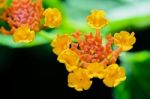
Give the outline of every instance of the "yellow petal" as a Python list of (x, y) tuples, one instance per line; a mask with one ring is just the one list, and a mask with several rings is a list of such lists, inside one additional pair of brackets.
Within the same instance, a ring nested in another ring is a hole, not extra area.
[(71, 40), (68, 35), (59, 35), (52, 41), (51, 46), (54, 47), (53, 52), (58, 55), (59, 54), (66, 49), (69, 48), (69, 44), (71, 43)]
[(105, 66), (99, 63), (91, 63), (87, 66), (86, 70), (87, 69), (88, 74), (91, 78), (96, 77), (100, 78), (101, 80), (104, 76), (104, 68)]
[(110, 78), (105, 78), (103, 81), (104, 84), (108, 87), (114, 87), (114, 80), (113, 80)]
[(7, 0), (0, 0), (0, 8), (5, 8), (7, 5), (6, 6)]
[(60, 25), (62, 18), (60, 11), (56, 8), (49, 8), (45, 10), (43, 14), (45, 17), (45, 26), (52, 28), (57, 27)]
[(66, 67), (66, 68), (69, 72), (72, 71), (78, 67), (79, 59), (79, 57), (76, 53), (69, 49), (64, 50), (62, 53), (60, 53), (58, 57), (58, 61), (62, 63), (65, 63)]
[(125, 31), (121, 31), (120, 33), (115, 33), (114, 38), (114, 44), (117, 46), (121, 47), (123, 51), (127, 51), (133, 48), (133, 45), (136, 41), (136, 39), (134, 35), (134, 33), (133, 31), (130, 35), (129, 32)]
[(87, 73), (84, 69), (79, 68), (73, 71), (74, 72), (69, 73), (68, 78), (68, 86), (74, 88), (75, 88), (75, 90), (79, 91), (83, 91), (83, 89), (86, 90), (88, 90), (90, 87), (92, 83), (92, 81), (90, 81), (90, 79)]
[(33, 41), (33, 40), (35, 37), (35, 32), (30, 30), (29, 26), (27, 25), (23, 25), (17, 29), (16, 30), (14, 34), (13, 35), (13, 40), (16, 42), (22, 42), (27, 43)]
[(105, 17), (105, 12), (102, 10), (94, 10), (90, 12), (92, 13), (88, 16), (87, 17), (87, 22), (91, 27), (96, 29), (100, 29), (107, 24), (108, 24), (108, 21)]
[(125, 72), (124, 68), (122, 67), (120, 67), (116, 64), (111, 64), (113, 65), (109, 65), (105, 70), (105, 75), (103, 81), (105, 85), (109, 87), (113, 87), (117, 86), (120, 82), (125, 80), (126, 79)]

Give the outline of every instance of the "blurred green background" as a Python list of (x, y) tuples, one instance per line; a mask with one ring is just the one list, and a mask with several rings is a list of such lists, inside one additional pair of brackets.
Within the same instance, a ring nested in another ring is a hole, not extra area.
[[(99, 98), (102, 99), (150, 99), (150, 50), (150, 12), (150, 0), (43, 0), (43, 4), (44, 8), (52, 7), (56, 7), (61, 10), (63, 16), (63, 20), (61, 26), (57, 28), (53, 29), (42, 30), (36, 34), (36, 38), (33, 42), (26, 44), (18, 43), (14, 43), (11, 35), (4, 35), (0, 34), (0, 69), (1, 89), (4, 93), (9, 94), (10, 97), (15, 98), (20, 96), (17, 95), (21, 95), (23, 97), (28, 97), (30, 94), (34, 97), (40, 95), (41, 99), (60, 96), (67, 98), (77, 97), (78, 98), (84, 98), (89, 97), (95, 99)], [(126, 71), (127, 79), (118, 86), (114, 88), (108, 88), (100, 81), (96, 79), (90, 90), (83, 92), (77, 92), (72, 89), (67, 87), (67, 72), (65, 69), (64, 65), (57, 62), (57, 56), (52, 53), (52, 48), (50, 47), (50, 43), (57, 34), (61, 34), (65, 33), (70, 34), (78, 30), (87, 33), (94, 32), (94, 30), (89, 27), (86, 22), (86, 17), (92, 9), (102, 9), (106, 11), (106, 15), (109, 20), (109, 24), (101, 30), (103, 36), (109, 33), (115, 33), (124, 30), (131, 32), (135, 32), (135, 34), (137, 41), (132, 50), (131, 51), (122, 53), (119, 58), (118, 63), (125, 67)], [(8, 4), (9, 6), (12, 0), (8, 0)], [(0, 27), (4, 23), (0, 21)]]

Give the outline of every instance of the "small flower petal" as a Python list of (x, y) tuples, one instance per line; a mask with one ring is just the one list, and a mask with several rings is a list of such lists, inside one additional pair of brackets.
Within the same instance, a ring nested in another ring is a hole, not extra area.
[(133, 45), (136, 41), (136, 39), (134, 35), (134, 33), (133, 31), (130, 35), (129, 32), (125, 31), (121, 31), (120, 33), (115, 33), (114, 38), (114, 44), (117, 46), (121, 47), (123, 51), (127, 51), (133, 48)]
[(23, 42), (27, 43), (33, 41), (33, 40), (35, 37), (35, 32), (30, 30), (29, 26), (27, 25), (23, 25), (17, 29), (16, 30), (14, 34), (13, 35), (13, 40), (16, 42)]
[(89, 25), (93, 28), (98, 29), (100, 29), (107, 24), (108, 24), (108, 21), (105, 17), (105, 12), (102, 10), (94, 10), (90, 12), (92, 13), (88, 16), (87, 17), (87, 21)]
[(87, 73), (84, 69), (78, 68), (80, 69), (77, 69), (72, 72), (68, 74), (68, 86), (74, 88), (78, 91), (83, 91), (83, 89), (86, 90), (88, 90), (90, 87), (92, 83), (92, 81), (90, 81), (90, 79)]
[(104, 76), (104, 68), (105, 66), (101, 64), (96, 62), (97, 63), (91, 63), (87, 66), (86, 70), (87, 69), (88, 74), (91, 78), (96, 77), (100, 78), (101, 80)]
[(69, 49), (64, 50), (62, 53), (60, 53), (58, 57), (58, 61), (62, 63), (65, 63), (66, 67), (66, 68), (69, 72), (72, 71), (77, 68), (79, 61), (79, 57), (76, 53)]
[(59, 54), (66, 49), (69, 48), (69, 44), (71, 43), (71, 40), (68, 35), (57, 35), (57, 37), (52, 41), (51, 46), (54, 47), (53, 52), (58, 55)]
[(113, 87), (117, 86), (120, 82), (125, 80), (126, 79), (125, 72), (124, 68), (123, 67), (119, 67), (117, 64), (114, 64), (110, 65), (106, 68), (105, 73), (105, 75), (103, 81), (105, 85), (109, 87)]
[(7, 0), (0, 0), (0, 8), (5, 8), (7, 5), (6, 6)]
[(60, 25), (62, 18), (60, 11), (56, 8), (49, 8), (45, 10), (43, 14), (45, 17), (45, 26), (47, 26), (51, 28), (58, 27)]

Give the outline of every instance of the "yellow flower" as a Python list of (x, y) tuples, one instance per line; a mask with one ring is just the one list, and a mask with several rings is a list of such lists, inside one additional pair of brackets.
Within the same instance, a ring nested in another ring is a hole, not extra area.
[(113, 87), (117, 86), (120, 82), (125, 80), (126, 79), (125, 72), (124, 68), (123, 67), (119, 67), (118, 64), (114, 64), (110, 65), (106, 68), (105, 73), (105, 75), (103, 81), (105, 85), (109, 87)]
[(7, 5), (6, 6), (7, 0), (0, 0), (0, 8), (5, 8)]
[[(90, 87), (92, 83), (91, 79), (96, 78), (103, 79), (104, 84), (109, 87), (113, 87), (117, 86), (120, 82), (125, 80), (126, 79), (125, 72), (124, 68), (117, 65), (116, 62), (121, 52), (124, 51), (131, 49), (136, 40), (135, 36), (134, 38), (134, 33), (129, 34), (129, 33), (125, 31), (121, 31), (120, 33), (116, 33), (114, 36), (108, 35), (104, 38), (106, 38), (106, 42), (107, 43), (103, 44), (103, 40), (101, 34), (100, 29), (105, 26), (108, 22), (108, 21), (105, 16), (105, 12), (102, 10), (93, 10), (89, 16), (87, 16), (87, 22), (90, 26), (96, 30), (95, 33), (85, 34), (82, 35), (82, 32), (78, 31), (72, 34), (72, 35), (69, 39), (69, 35), (57, 36), (57, 38), (52, 42), (52, 46), (55, 48), (53, 50), (58, 56), (57, 60), (61, 63), (64, 63), (68, 72), (69, 72), (68, 79), (68, 86), (74, 88), (78, 91), (88, 90)], [(116, 48), (118, 49), (113, 49), (112, 46), (114, 44), (120, 47)]]
[(96, 77), (100, 78), (101, 80), (104, 76), (104, 68), (105, 66), (101, 64), (96, 62), (97, 63), (91, 63), (87, 66), (86, 70), (87, 69), (88, 74), (91, 78)]
[(114, 44), (117, 46), (121, 47), (123, 51), (127, 51), (133, 48), (133, 45), (136, 41), (136, 39), (134, 35), (134, 33), (133, 31), (130, 35), (129, 32), (125, 31), (121, 31), (120, 33), (115, 33), (114, 38)]
[(79, 57), (76, 53), (69, 49), (64, 50), (62, 53), (60, 53), (58, 57), (58, 61), (62, 63), (65, 63), (66, 67), (66, 68), (69, 72), (77, 68), (79, 61)]
[(105, 17), (105, 12), (102, 10), (94, 10), (90, 12), (92, 13), (88, 16), (87, 17), (87, 21), (89, 25), (93, 28), (98, 29), (100, 29), (108, 23), (108, 21)]
[(17, 29), (16, 30), (14, 34), (13, 35), (13, 40), (16, 42), (23, 42), (27, 43), (32, 41), (35, 37), (35, 32), (30, 30), (29, 26), (27, 25), (23, 25)]
[(86, 90), (88, 90), (90, 87), (92, 83), (92, 81), (90, 81), (90, 79), (88, 75), (84, 69), (78, 68), (80, 69), (77, 69), (72, 72), (68, 74), (68, 86), (74, 88), (78, 91), (83, 91), (83, 89)]
[(62, 18), (60, 11), (56, 8), (49, 8), (45, 10), (43, 14), (45, 17), (45, 26), (47, 26), (51, 28), (58, 27), (60, 25)]
[(69, 48), (69, 44), (71, 43), (71, 40), (68, 35), (57, 35), (57, 37), (52, 41), (51, 46), (54, 47), (53, 52), (58, 55), (59, 54), (66, 49)]

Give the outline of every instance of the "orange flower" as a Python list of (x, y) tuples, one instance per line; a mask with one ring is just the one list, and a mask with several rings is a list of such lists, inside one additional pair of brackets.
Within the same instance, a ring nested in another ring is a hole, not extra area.
[[(67, 36), (63, 34), (60, 38), (56, 37), (52, 43), (53, 48), (54, 46), (54, 51), (58, 56), (58, 61), (65, 64), (67, 69), (69, 73), (68, 78), (68, 83), (69, 87), (73, 87), (74, 88), (78, 91), (82, 91), (83, 89), (87, 90), (91, 86), (91, 82), (90, 79), (95, 78), (103, 79), (104, 84), (109, 87), (113, 87), (117, 86), (120, 82), (125, 80), (126, 78), (125, 74), (125, 70), (117, 65), (116, 62), (120, 53), (123, 51), (131, 49), (135, 41), (134, 33), (129, 34), (128, 32), (122, 31), (120, 33), (116, 33), (114, 36), (108, 35), (106, 37), (107, 42), (103, 44), (103, 40), (99, 31), (99, 29), (100, 29), (108, 23), (107, 19), (104, 16), (104, 11), (102, 10), (94, 10), (87, 18), (88, 24), (92, 27), (96, 29), (96, 32), (85, 35), (81, 35), (83, 34), (79, 31), (72, 34), (74, 42)], [(120, 47), (113, 49), (112, 46), (113, 44)], [(56, 53), (55, 49), (59, 51)]]
[[(44, 8), (42, 6), (42, 0), (34, 0), (36, 1), (30, 0), (12, 0), (12, 2), (9, 8), (6, 8), (3, 13), (0, 17), (2, 19), (8, 23), (11, 29), (10, 31), (4, 28), (3, 25), (0, 29), (0, 33), (1, 32), (4, 34), (15, 34), (19, 27), (25, 24), (28, 25), (29, 28), (35, 32), (39, 32), (44, 27), (48, 25), (48, 26), (52, 28), (58, 26), (59, 23), (60, 25), (61, 19), (61, 14), (58, 9), (54, 8), (54, 10), (48, 10), (51, 8), (49, 8), (44, 11)], [(44, 18), (46, 19), (45, 22), (46, 25), (40, 21)], [(25, 34), (24, 32), (21, 34), (23, 38), (24, 33)], [(51, 24), (54, 26), (49, 26), (49, 24)], [(27, 42), (31, 41), (33, 40), (29, 40)], [(1, 1), (5, 1), (7, 0), (3, 0)], [(23, 40), (18, 41), (20, 42)], [(24, 36), (25, 38), (26, 36), (26, 35)], [(52, 19), (49, 19), (50, 18)]]
[[(40, 20), (42, 17), (43, 10), (44, 10), (42, 6), (42, 0), (36, 0), (36, 3), (33, 3), (32, 0), (13, 0), (10, 7), (4, 12), (5, 14), (5, 16), (3, 16), (10, 26), (11, 28), (16, 27), (14, 28), (19, 28), (21, 25), (26, 24), (32, 29), (35, 31), (39, 31), (39, 26)], [(13, 31), (11, 34), (12, 34), (15, 32)]]
[(100, 35), (99, 36), (99, 32), (95, 32), (97, 33), (94, 35), (91, 33), (88, 35), (84, 35), (84, 38), (81, 39), (81, 35), (82, 36), (80, 32), (77, 32), (73, 34), (73, 36), (77, 41), (76, 43), (72, 43), (71, 45), (71, 49), (75, 52), (80, 56), (81, 60), (87, 63), (100, 62), (104, 60), (111, 52), (112, 54), (112, 50), (111, 45), (113, 42), (113, 38), (112, 36), (106, 37), (107, 41), (106, 45), (104, 47), (102, 44), (102, 39)]

